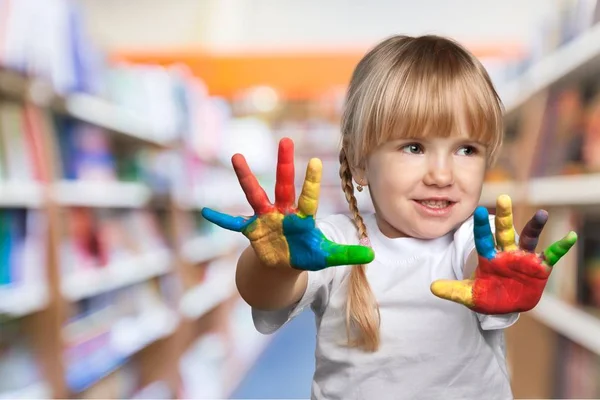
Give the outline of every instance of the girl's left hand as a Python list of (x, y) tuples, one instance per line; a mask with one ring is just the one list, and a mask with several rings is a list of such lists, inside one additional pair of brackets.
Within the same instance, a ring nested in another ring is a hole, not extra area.
[(491, 230), (487, 209), (479, 206), (474, 212), (474, 232), (475, 244), (478, 255), (478, 265), (472, 278), (460, 281), (454, 280), (438, 280), (432, 283), (431, 290), (436, 296), (462, 304), (481, 314), (504, 314), (529, 311), (536, 306), (540, 299), (553, 266), (563, 257), (576, 242), (577, 236), (575, 232), (568, 233), (565, 237), (549, 246), (543, 253), (537, 254), (535, 250), (541, 232), (548, 218), (547, 212), (540, 209), (526, 225), (521, 234), (518, 247), (515, 242), (511, 201), (510, 197), (504, 195), (497, 198), (497, 213), (495, 218), (497, 250)]

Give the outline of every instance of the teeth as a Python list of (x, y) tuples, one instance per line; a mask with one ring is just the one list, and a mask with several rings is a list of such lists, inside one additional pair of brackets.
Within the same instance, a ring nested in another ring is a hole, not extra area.
[(439, 200), (427, 200), (425, 201), (420, 201), (420, 204), (432, 208), (444, 208), (449, 207), (450, 203), (449, 201)]

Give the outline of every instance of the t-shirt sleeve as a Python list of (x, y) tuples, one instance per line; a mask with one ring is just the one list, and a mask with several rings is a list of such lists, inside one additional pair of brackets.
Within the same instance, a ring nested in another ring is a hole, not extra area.
[[(298, 302), (288, 307), (278, 310), (263, 310), (252, 308), (252, 316), (254, 325), (258, 332), (265, 334), (270, 334), (275, 332), (288, 322), (293, 319), (309, 306), (314, 312), (321, 312), (328, 302), (332, 284), (336, 268), (327, 268), (319, 271), (308, 271), (308, 280), (307, 287), (304, 294)], [(332, 222), (334, 218), (328, 218), (321, 220), (317, 220), (317, 226), (329, 240), (340, 243), (340, 236), (338, 231)]]
[[(456, 250), (453, 262), (453, 266), (457, 279), (461, 280), (471, 276), (473, 271), (465, 271), (465, 267), (468, 259), (472, 252), (476, 252), (473, 231), (473, 218), (471, 217), (456, 231), (454, 237), (456, 245)], [(519, 318), (520, 313), (515, 313), (496, 315), (492, 315), (476, 313), (478, 319), (483, 330), (487, 330), (504, 329), (509, 327), (516, 323)], [(495, 232), (495, 215), (489, 215), (492, 232)], [(518, 234), (515, 231), (515, 236), (517, 243), (519, 238)]]

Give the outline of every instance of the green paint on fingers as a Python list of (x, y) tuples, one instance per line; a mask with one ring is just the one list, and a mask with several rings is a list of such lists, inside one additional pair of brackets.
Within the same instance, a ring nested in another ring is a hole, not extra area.
[(328, 241), (322, 244), (326, 254), (326, 262), (328, 266), (350, 265), (367, 264), (373, 261), (375, 256), (373, 251), (371, 248), (359, 245), (341, 245)]
[(565, 237), (556, 242), (552, 244), (544, 251), (544, 255), (545, 263), (549, 266), (553, 267), (570, 249), (577, 241), (577, 234), (574, 232), (569, 232)]

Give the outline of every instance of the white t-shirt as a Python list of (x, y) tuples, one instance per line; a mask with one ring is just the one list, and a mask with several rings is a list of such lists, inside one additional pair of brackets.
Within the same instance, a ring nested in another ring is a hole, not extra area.
[[(518, 314), (491, 316), (478, 314), (459, 304), (438, 298), (431, 293), (430, 284), (437, 279), (463, 279), (465, 260), (474, 249), (473, 220), (469, 219), (456, 230), (439, 239), (425, 240), (410, 238), (389, 239), (378, 230), (374, 214), (364, 216), (376, 260), (367, 266), (367, 276), (380, 308), (381, 323), (380, 330), (381, 346), (377, 352), (371, 353), (346, 346), (345, 311), (349, 266), (335, 267), (316, 272), (309, 272), (308, 287), (299, 303), (288, 309), (273, 311), (252, 310), (254, 323), (259, 332), (270, 335), (309, 305), (315, 314), (317, 331), (316, 366), (312, 387), (312, 399), (342, 400), (363, 399), (383, 400), (392, 399), (468, 399), (485, 400), (513, 398), (506, 364), (503, 329), (516, 322)], [(326, 237), (335, 242), (343, 244), (359, 244), (356, 229), (349, 216), (338, 214), (318, 221), (318, 225)], [(493, 228), (493, 217), (489, 216)]]

